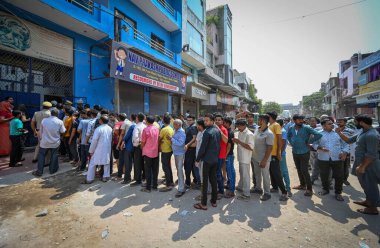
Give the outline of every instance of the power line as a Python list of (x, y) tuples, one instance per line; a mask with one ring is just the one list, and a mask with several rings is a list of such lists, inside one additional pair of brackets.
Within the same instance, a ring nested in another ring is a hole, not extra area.
[(304, 15), (290, 18), (281, 20), (271, 23), (271, 24), (287, 22), (296, 20), (303, 19), (307, 17), (318, 15), (334, 11), (335, 10), (343, 8), (354, 5), (362, 3), (368, 0), (362, 0), (360, 1), (359, 1), (343, 5), (339, 6), (329, 9), (319, 11)]

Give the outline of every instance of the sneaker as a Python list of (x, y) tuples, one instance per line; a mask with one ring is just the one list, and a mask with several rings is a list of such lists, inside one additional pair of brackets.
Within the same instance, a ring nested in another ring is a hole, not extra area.
[(141, 185), (141, 181), (140, 183), (135, 181), (136, 182), (131, 183), (130, 185), (131, 187), (140, 186)]
[(287, 194), (282, 194), (279, 199), (281, 201), (287, 201), (288, 199), (288, 198)]
[(259, 195), (263, 194), (263, 190), (254, 188), (253, 187), (250, 191), (250, 193), (261, 194)]
[(260, 198), (261, 201), (266, 201), (270, 199), (271, 199), (271, 195), (269, 194), (263, 194)]

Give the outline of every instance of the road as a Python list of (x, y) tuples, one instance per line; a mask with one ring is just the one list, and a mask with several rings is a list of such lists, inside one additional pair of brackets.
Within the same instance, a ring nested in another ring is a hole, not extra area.
[[(131, 187), (116, 181), (110, 181), (106, 183), (98, 182), (90, 186), (80, 184), (84, 177), (71, 170), (55, 176), (36, 180), (30, 180), (0, 188), (0, 247), (155, 247), (313, 247), (359, 247), (359, 242), (364, 241), (371, 247), (379, 247), (380, 221), (379, 216), (365, 216), (356, 212), (357, 206), (351, 202), (364, 198), (356, 177), (350, 175), (351, 186), (344, 186), (344, 202), (336, 201), (333, 194), (321, 197), (316, 194), (311, 198), (304, 197), (301, 191), (293, 191), (293, 197), (286, 202), (280, 202), (276, 193), (269, 201), (261, 202), (256, 194), (247, 202), (234, 199), (221, 199), (216, 208), (209, 207), (208, 211), (197, 210), (192, 208), (199, 191), (189, 190), (183, 197), (178, 199), (174, 197), (175, 191), (164, 193), (153, 191), (149, 194), (140, 192), (140, 187)], [(289, 154), (287, 159), (292, 185), (298, 184), (295, 167)], [(43, 217), (35, 217), (36, 214), (46, 208), (49, 213)], [(320, 182), (317, 180), (314, 192), (320, 191)]]

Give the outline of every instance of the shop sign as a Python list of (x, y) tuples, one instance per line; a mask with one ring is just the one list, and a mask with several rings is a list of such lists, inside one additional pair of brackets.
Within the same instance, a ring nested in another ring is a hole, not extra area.
[(0, 11), (0, 49), (48, 61), (68, 66), (73, 66), (73, 39), (21, 19)]
[(360, 96), (356, 97), (356, 103), (359, 104), (373, 103), (380, 102), (380, 92), (376, 92), (378, 93), (368, 94), (364, 96)]
[(192, 97), (204, 100), (208, 100), (209, 99), (208, 94), (209, 93), (205, 90), (200, 88), (193, 85), (192, 86), (192, 95), (191, 95)]
[(123, 45), (113, 41), (112, 47), (111, 68), (110, 72), (112, 77), (142, 85), (180, 94), (185, 94), (186, 90), (186, 75), (171, 69), (152, 60), (136, 53), (128, 49)]
[(225, 93), (220, 91), (218, 91), (217, 97), (217, 101), (224, 104), (236, 106), (236, 105), (240, 105), (237, 103), (239, 100), (239, 98)]

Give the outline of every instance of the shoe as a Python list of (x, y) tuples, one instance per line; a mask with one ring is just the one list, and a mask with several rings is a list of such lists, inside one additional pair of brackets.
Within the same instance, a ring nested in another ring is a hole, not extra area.
[(306, 190), (306, 186), (299, 185), (294, 187), (291, 189), (302, 190)]
[(272, 188), (270, 190), (271, 193), (278, 193), (278, 189)]
[(35, 172), (32, 172), (32, 176), (33, 175), (37, 177), (41, 177), (42, 175), (43, 174), (39, 174), (37, 171), (33, 171)]
[(190, 185), (186, 184), (185, 185), (185, 189), (190, 189)]
[(238, 195), (236, 198), (239, 200), (248, 201), (250, 198), (250, 196), (248, 196), (241, 194), (242, 195)]
[(341, 194), (336, 194), (335, 199), (336, 197), (336, 200), (340, 201), (344, 201), (344, 199)]
[(261, 201), (266, 201), (270, 199), (271, 199), (271, 195), (269, 194), (263, 194), (260, 198)]
[(350, 184), (347, 180), (343, 182), (346, 186), (350, 186)]
[(289, 198), (293, 196), (292, 192), (290, 191), (288, 191), (287, 194)]
[(306, 196), (311, 197), (313, 194), (314, 193), (310, 190), (306, 190), (304, 194), (304, 196)]
[(218, 193), (217, 196), (217, 200), (221, 200), (224, 196), (224, 194), (220, 193)]
[(123, 179), (122, 184), (127, 184), (131, 182), (131, 179), (127, 179), (129, 180), (124, 180)]
[(279, 199), (281, 201), (287, 201), (289, 199), (287, 195), (288, 194), (282, 194)]
[(261, 194), (259, 195), (263, 194), (263, 190), (254, 188), (253, 187), (250, 191), (250, 193)]
[(139, 191), (149, 193), (152, 191), (149, 189), (143, 188)]
[(33, 163), (37, 163), (39, 161), (37, 159), (33, 159), (32, 162)]
[(323, 196), (329, 194), (329, 191), (325, 190), (321, 190), (323, 191), (318, 192), (318, 195)]
[(235, 189), (240, 192), (242, 192), (242, 190), (238, 185)]
[(178, 191), (175, 195), (176, 198), (179, 198), (185, 194), (185, 192), (182, 192)]
[(130, 187), (140, 186), (141, 184), (141, 182), (134, 182), (130, 184)]
[(174, 188), (170, 187), (166, 186), (167, 187), (163, 187), (159, 189), (159, 192), (168, 192), (172, 190)]

